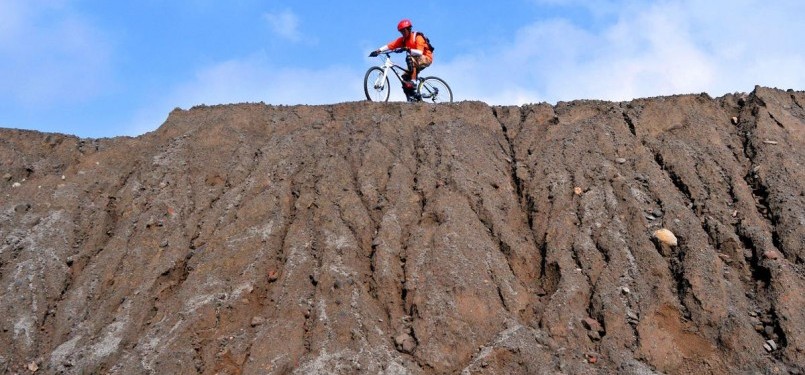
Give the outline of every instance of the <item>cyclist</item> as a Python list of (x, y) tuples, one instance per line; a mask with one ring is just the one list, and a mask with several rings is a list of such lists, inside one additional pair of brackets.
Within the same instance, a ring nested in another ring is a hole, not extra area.
[(421, 33), (412, 32), (412, 22), (408, 19), (403, 19), (398, 24), (397, 28), (402, 36), (372, 52), (370, 56), (375, 57), (380, 53), (392, 49), (402, 48), (408, 52), (406, 59), (408, 69), (408, 73), (403, 74), (403, 90), (408, 97), (412, 97), (416, 86), (415, 82), (418, 72), (431, 65), (433, 53), (425, 39)]

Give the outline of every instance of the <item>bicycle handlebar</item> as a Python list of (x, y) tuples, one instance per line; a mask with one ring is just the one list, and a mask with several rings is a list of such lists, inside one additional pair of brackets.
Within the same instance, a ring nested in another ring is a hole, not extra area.
[(379, 52), (375, 55), (374, 54), (373, 56), (374, 52), (369, 54), (370, 57), (374, 57), (382, 54), (387, 56), (393, 53), (411, 52), (406, 48), (398, 48), (396, 49)]

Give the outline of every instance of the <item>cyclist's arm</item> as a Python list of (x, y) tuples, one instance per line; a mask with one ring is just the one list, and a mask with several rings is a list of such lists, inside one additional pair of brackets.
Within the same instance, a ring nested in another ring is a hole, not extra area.
[(378, 49), (382, 52), (389, 50), (392, 50), (403, 47), (404, 43), (403, 42), (403, 38), (401, 37), (397, 39), (379, 48), (381, 49)]

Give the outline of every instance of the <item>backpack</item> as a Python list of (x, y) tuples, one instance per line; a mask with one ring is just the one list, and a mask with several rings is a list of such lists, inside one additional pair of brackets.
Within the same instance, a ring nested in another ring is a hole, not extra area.
[(414, 37), (415, 39), (417, 35), (421, 35), (424, 39), (428, 48), (432, 53), (435, 49), (431, 43), (429, 39), (424, 33), (420, 32), (414, 32)]

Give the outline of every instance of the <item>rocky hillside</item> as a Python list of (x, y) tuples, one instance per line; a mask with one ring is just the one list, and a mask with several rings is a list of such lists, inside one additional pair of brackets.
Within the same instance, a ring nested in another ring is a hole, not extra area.
[(225, 374), (280, 374), (595, 373), (654, 374), (805, 373), (805, 93), (756, 87), (752, 93), (712, 98), (704, 94), (641, 99), (628, 102), (580, 101), (510, 107), (467, 102), (446, 105), (355, 103), (320, 106), (225, 105), (174, 111), (157, 131), (136, 138), (84, 139), (63, 135), (0, 128), (0, 373)]

